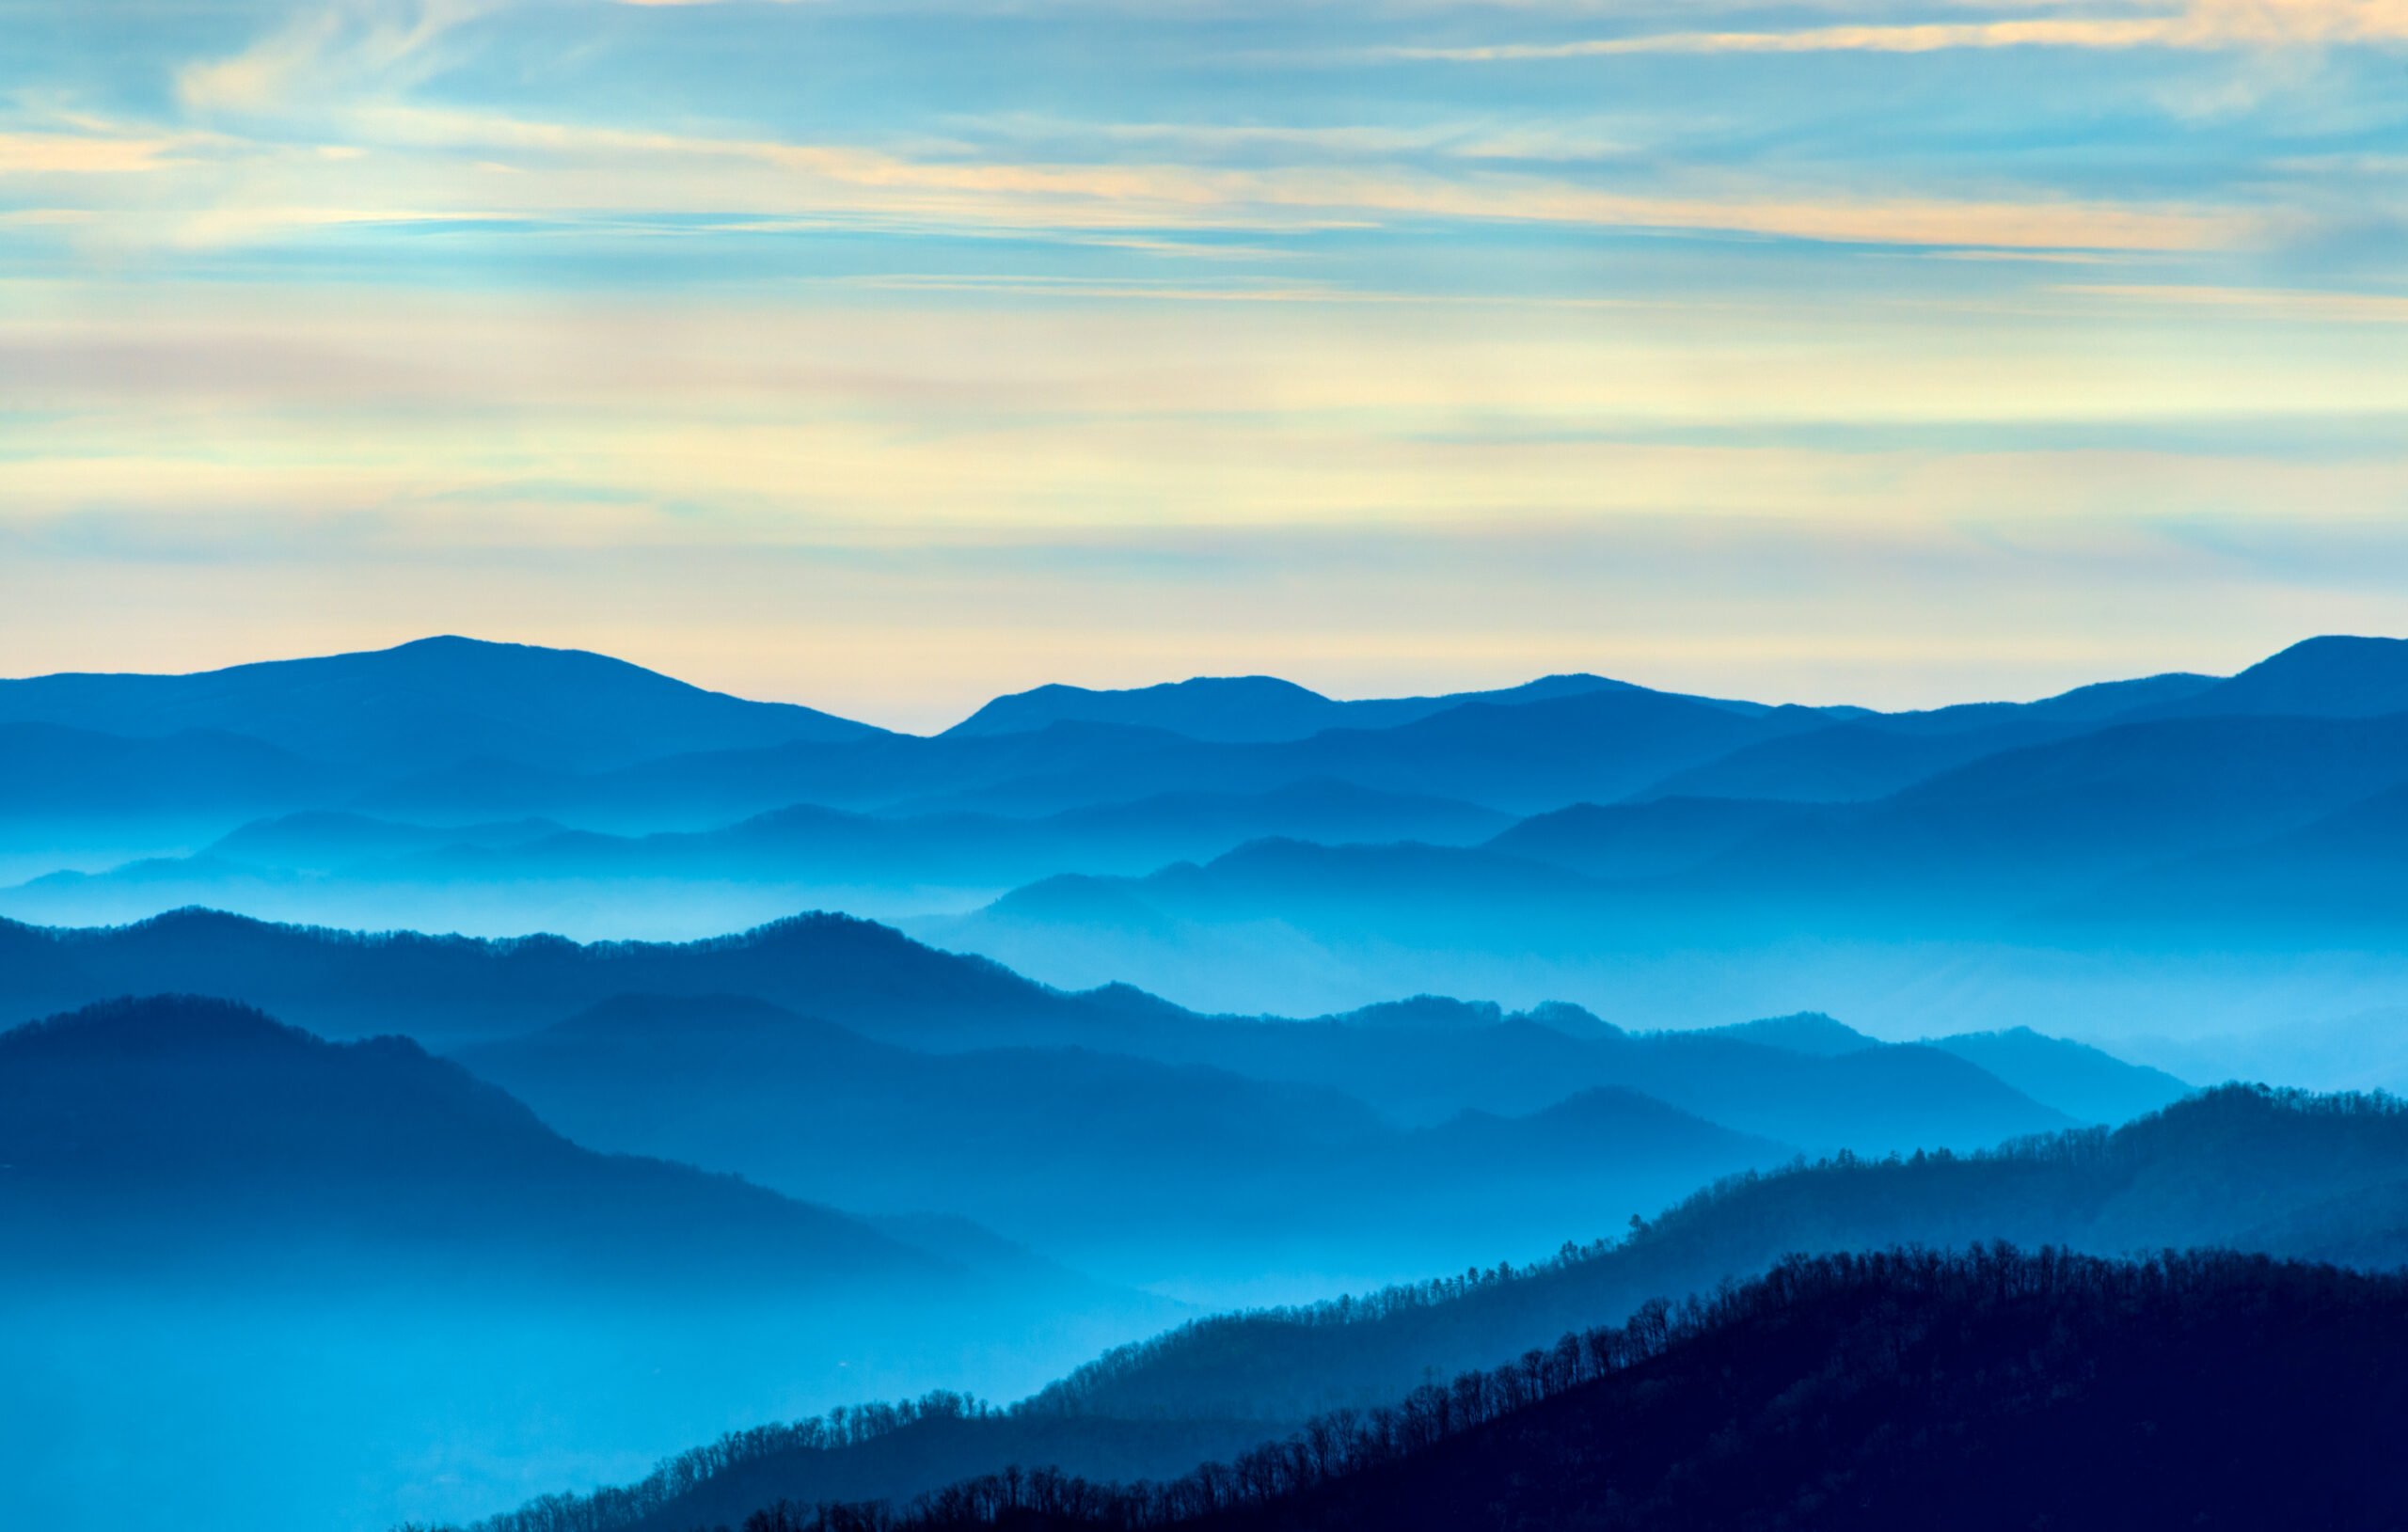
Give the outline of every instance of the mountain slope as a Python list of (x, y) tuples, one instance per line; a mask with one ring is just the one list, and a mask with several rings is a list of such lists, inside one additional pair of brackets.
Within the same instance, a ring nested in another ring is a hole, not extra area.
[[(1245, 920), (1267, 916), (1322, 928), (1371, 927), (1395, 940), (1442, 939), (1467, 908), (1483, 906), (1515, 912), (1550, 905), (1568, 913), (1593, 898), (1595, 884), (1561, 868), (1481, 848), (1435, 846), (1415, 844), (1330, 846), (1287, 839), (1265, 839), (1241, 846), (1201, 865), (1177, 864), (1127, 882), (1128, 891), (1149, 905), (1188, 919)], [(1063, 896), (1082, 897), (1074, 877), (1057, 877), (1008, 893), (990, 908), (1006, 919), (1049, 918)], [(1428, 892), (1442, 886), (1449, 894), (1444, 902), (1430, 901)]]
[(540, 819), (452, 826), (430, 826), (385, 820), (353, 813), (323, 812), (288, 814), (246, 823), (216, 840), (202, 852), (205, 857), (250, 867), (306, 872), (329, 872), (368, 861), (463, 845), (488, 848), (523, 845), (563, 832), (564, 826)]
[(360, 877), (513, 880), (551, 877), (737, 879), (894, 886), (942, 884), (990, 888), (1062, 872), (1139, 872), (1186, 858), (1219, 855), (1249, 840), (1276, 835), (1323, 840), (1477, 839), (1506, 824), (1507, 816), (1455, 800), (1370, 790), (1334, 781), (1306, 781), (1254, 794), (1187, 792), (1078, 808), (1031, 819), (969, 813), (881, 816), (807, 805), (792, 806), (713, 830), (626, 837), (577, 831), (460, 850), (463, 837), (443, 843), (444, 855), (353, 870)]
[(1373, 791), (1460, 800), (1515, 814), (1626, 795), (1670, 773), (1759, 740), (1823, 724), (1826, 715), (1798, 707), (1753, 711), (1636, 689), (1584, 690), (1511, 704), (1470, 702), (1394, 727), (1329, 729), (1301, 739), (1251, 742), (1203, 741), (1161, 729), (1070, 720), (1022, 733), (816, 742), (664, 758), (611, 772), (543, 772), (514, 765), (473, 764), (423, 774), (364, 798), (362, 808), (414, 816), (478, 819), (547, 815), (601, 827), (694, 828), (802, 801), (857, 811), (901, 814), (970, 811), (1026, 817), (1174, 793), (1260, 794), (1300, 783), (1333, 781)]
[[(2213, 1253), (2126, 1263), (2002, 1249), (1947, 1256), (1911, 1250), (1793, 1260), (1679, 1313), (1581, 1331), (1519, 1362), (1422, 1388), (1376, 1417), (1340, 1416), (1172, 1484), (1113, 1493), (1054, 1478), (981, 1481), (941, 1493), (897, 1529), (1001, 1525), (1041, 1530), (1140, 1525), (1341, 1532), (1411, 1526), (1914, 1529), (1941, 1525), (2009, 1532), (2057, 1525), (2314, 1526), (2377, 1532), (2408, 1519), (2408, 1477), (2391, 1468), (2397, 1422), (2408, 1414), (2408, 1381), (2386, 1364), (2387, 1340), (2408, 1318), (2408, 1281)], [(756, 1532), (797, 1532), (843, 1524), (798, 1507), (757, 1522)]]
[(1029, 732), (1065, 721), (1110, 723), (1167, 730), (1198, 739), (1239, 741), (1300, 738), (1338, 723), (1345, 705), (1292, 683), (1268, 676), (1203, 677), (1137, 688), (1100, 690), (1057, 684), (996, 698), (945, 732), (957, 735), (981, 735)]
[(2045, 1036), (2025, 1026), (2000, 1032), (1967, 1034), (1927, 1040), (1927, 1045), (1968, 1060), (2025, 1093), (2082, 1121), (2114, 1126), (2167, 1106), (2192, 1092), (2188, 1084), (2165, 1071), (2127, 1062), (2078, 1042)]
[(2368, 718), (2408, 711), (2408, 640), (2328, 634), (2304, 640), (2203, 691), (2158, 703), (2147, 717), (2265, 715), (2332, 718)]
[[(2192, 1093), (2192, 1086), (2162, 1070), (2127, 1062), (2088, 1045), (2041, 1034), (2027, 1026), (1922, 1039), (1921, 1045), (1962, 1058), (2036, 1100), (2080, 1121), (2114, 1126), (2163, 1108)], [(1883, 1045), (1877, 1040), (1816, 1012), (1703, 1029), (1703, 1034), (1735, 1038), (1829, 1057)]]
[(1644, 878), (1693, 867), (1775, 827), (1811, 819), (1825, 812), (1814, 806), (1763, 798), (1742, 799), (1671, 796), (1614, 804), (1583, 803), (1524, 819), (1481, 844), (1481, 849), (1554, 865), (1604, 880)]
[(1433, 1123), (1467, 1109), (1514, 1116), (1538, 1112), (1575, 1092), (1605, 1087), (1632, 1091), (1742, 1132), (1818, 1150), (1847, 1146), (1869, 1153), (1946, 1145), (1969, 1147), (2066, 1126), (2067, 1120), (1965, 1061), (1925, 1047), (1879, 1045), (1825, 1058), (1712, 1033), (1628, 1034), (1602, 1023), (1569, 1029), (1551, 1014), (1504, 1016), (1492, 1023), (1410, 1026), (1350, 1024), (1346, 1019), (1307, 1021), (1206, 1022), (1155, 1028), (1132, 1044), (1157, 1057), (1209, 1064), (1256, 1078), (1338, 1086), (1404, 1120)]
[(807, 1286), (863, 1280), (930, 1283), (947, 1276), (944, 1267), (847, 1217), (669, 1162), (599, 1157), (553, 1133), (516, 1101), (397, 1037), (333, 1045), (230, 1003), (173, 997), (102, 1004), (0, 1033), (0, 1192), (12, 1210), (4, 1237), (18, 1274), (55, 1264), (105, 1263), (137, 1245), (152, 1261), (182, 1256), (249, 1260), (259, 1251), (374, 1250), (409, 1264), (460, 1260), (587, 1280), (668, 1280), (713, 1286)]
[(63, 674), (0, 682), (0, 721), (43, 722), (119, 734), (151, 735), (201, 728), (246, 734), (312, 760), (383, 767), (428, 766), (491, 755), (543, 766), (607, 766), (679, 750), (722, 750), (792, 740), (861, 738), (879, 731), (803, 707), (756, 703), (710, 692), (604, 655), (442, 636), (373, 652), (246, 665), (187, 675)]
[[(1597, 691), (1640, 691), (1647, 689), (1592, 674), (1549, 675), (1516, 687), (1415, 698), (1338, 701), (1274, 677), (1204, 677), (1138, 688), (1103, 691), (1054, 684), (993, 700), (945, 733), (961, 735), (1023, 733), (1066, 721), (1103, 723), (1166, 730), (1197, 739), (1226, 742), (1271, 742), (1301, 739), (1332, 728), (1378, 729), (1400, 726), (1470, 703), (1511, 705)], [(1762, 711), (1758, 703), (1717, 703), (1741, 711)]]
[(573, 943), (552, 936), (493, 940), (402, 933), (367, 935), (265, 923), (188, 908), (123, 927), (52, 930), (0, 922), (0, 939), (26, 958), (0, 971), (0, 1012), (23, 1018), (127, 992), (191, 992), (244, 1001), (334, 1036), (396, 1030), (424, 1039), (526, 1031), (622, 993), (747, 995), (877, 1030), (935, 1041), (1085, 1037), (1169, 1009), (1163, 1003), (1119, 994), (1081, 997), (1048, 989), (985, 960), (933, 951), (879, 924), (833, 915), (800, 916), (728, 938), (688, 943)]
[(499, 1082), (583, 1142), (734, 1170), (791, 1193), (875, 1209), (952, 1208), (1119, 1281), (1180, 1283), (1184, 1291), (1296, 1271), (1396, 1273), (1552, 1247), (1563, 1227), (1658, 1206), (1703, 1179), (1788, 1157), (1782, 1145), (1744, 1137), (1627, 1091), (1594, 1090), (1525, 1117), (1469, 1113), (1416, 1131), (1401, 1130), (1330, 1084), (1272, 1084), (1213, 1067), (1059, 1048), (917, 1053), (747, 1000), (625, 997), (534, 1034), (475, 1047), (456, 1055), (481, 1076)]
[(1843, 1055), (1883, 1045), (1877, 1040), (1821, 1013), (1811, 1012), (1769, 1018), (1698, 1030), (1698, 1035), (1725, 1037), (1824, 1057)]
[[(1566, 1359), (1562, 1336), (1629, 1318), (1636, 1331), (1621, 1346), (1582, 1343), (1578, 1354), (1636, 1364), (1687, 1329), (1731, 1312), (1733, 1284), (1771, 1268), (1787, 1297), (1815, 1291), (1824, 1275), (1876, 1275), (1885, 1287), (1863, 1349), (1822, 1335), (1806, 1346), (1807, 1362), (1852, 1383), (1896, 1380), (1899, 1351), (1928, 1336), (1970, 1334), (1963, 1322), (1919, 1323), (1909, 1296), (1934, 1276), (1983, 1300), (2050, 1298), (2034, 1320), (2057, 1335), (2003, 1371), (1956, 1357), (1946, 1368), (1990, 1401), (2032, 1399), (2016, 1378), (2042, 1352), (2098, 1364), (2108, 1332), (2082, 1333), (2083, 1323), (2168, 1313), (2167, 1299), (2201, 1281), (2242, 1303), (2230, 1317), (2183, 1326), (2218, 1367), (2273, 1322), (2319, 1323), (2335, 1313), (2336, 1295), (2381, 1292), (2392, 1307), (2408, 1302), (2398, 1283), (2280, 1268), (2248, 1255), (2169, 1257), (2111, 1303), (2067, 1310), (2063, 1301), (2122, 1278), (2075, 1255), (2004, 1253), (1985, 1228), (2039, 1243), (2038, 1227), (2073, 1228), (2072, 1244), (2095, 1252), (2151, 1247), (2162, 1223), (2111, 1226), (2131, 1193), (2214, 1188), (2239, 1171), (2237, 1201), (2194, 1203), (2184, 1240), (2284, 1252), (2321, 1216), (2312, 1239), (2383, 1269), (2408, 1254), (2403, 1114), (2386, 1102), (2226, 1090), (2113, 1136), (2089, 1131), (1982, 1159), (1832, 1163), (1719, 1187), (1615, 1246), (1602, 1242), (1527, 1271), (1481, 1271), (1298, 1310), (1217, 1316), (1110, 1354), (1006, 1413), (958, 1423), (927, 1477), (887, 1457), (876, 1492), (899, 1503), (938, 1488), (964, 1461), (1060, 1464), (1075, 1474), (1117, 1452), (1132, 1424), (1152, 1425), (1160, 1452), (1228, 1439), (1231, 1421), (1252, 1417), (1274, 1441), (1313, 1414), (1434, 1403), (1429, 1390), (1455, 1372), (1505, 1358), (1513, 1382), (1488, 1400), (1522, 1400)], [(700, 1471), (623, 1520), (605, 1514), (594, 1524), (665, 1529), (737, 1520), (780, 1499), (810, 1505), (848, 1479), (844, 1454), (793, 1450), (780, 1443), (721, 1474)], [(1710, 1377), (1788, 1361), (1758, 1335), (1703, 1371)], [(2385, 1348), (2368, 1332), (2343, 1347), (2398, 1389)], [(2036, 1397), (2064, 1400), (2085, 1386), (2081, 1368)], [(489, 1532), (534, 1532), (547, 1522), (502, 1517)], [(1391, 1507), (1371, 1525), (1423, 1524)], [(2396, 1396), (2340, 1389), (2341, 1406)], [(1920, 1248), (1904, 1256), (1850, 1256), (1900, 1244)], [(1539, 1486), (1562, 1482), (1560, 1466), (1527, 1477)], [(2337, 1169), (2340, 1196), (2327, 1198), (2322, 1165)], [(1830, 1409), (1829, 1386), (1798, 1397)], [(2238, 1398), (2254, 1405), (2265, 1384), (2250, 1382)], [(1782, 1450), (1779, 1441), (1750, 1446), (1747, 1457)]]
[(2226, 678), (2190, 672), (2168, 672), (2128, 680), (2094, 683), (2028, 703), (1970, 703), (1881, 716), (1886, 726), (1906, 731), (1955, 732), (2011, 721), (2018, 719), (2098, 723), (2141, 715), (2142, 710), (2177, 703), (2219, 685)]
[(1393, 789), (1463, 798), (1499, 808), (1533, 812), (1574, 802), (1622, 797), (1690, 762), (1711, 758), (1753, 741), (1820, 726), (1824, 716), (1807, 709), (1786, 707), (1745, 714), (1719, 704), (1640, 690), (1603, 690), (1513, 705), (1473, 702), (1390, 730), (1335, 730), (1285, 749), (1289, 757), (1317, 762), (1317, 772)]
[(262, 741), (217, 730), (189, 729), (168, 734), (113, 734), (41, 721), (0, 721), (0, 825), (55, 832), (61, 825), (91, 821), (224, 821), (226, 817), (334, 798), (349, 789), (349, 777)]
[(531, 1031), (620, 995), (750, 998), (921, 1050), (1071, 1045), (1350, 1095), (1404, 1122), (1431, 1125), (1468, 1109), (1521, 1117), (1593, 1086), (1630, 1089), (1744, 1134), (1815, 1149), (1971, 1146), (2065, 1125), (2063, 1118), (1964, 1061), (1926, 1048), (1886, 1047), (1825, 1060), (1726, 1038), (1668, 1033), (1635, 1038), (1598, 1023), (1569, 1029), (1552, 1015), (1497, 1019), (1497, 1025), (1412, 1027), (1200, 1016), (1123, 986), (1073, 994), (1043, 987), (988, 961), (930, 949), (887, 927), (830, 914), (800, 917), (731, 937), (690, 943), (573, 943), (552, 937), (491, 941), (402, 933), (374, 936), (276, 925), (189, 909), (127, 927), (54, 931), (0, 923), (0, 943), (22, 958), (0, 969), (0, 1005), (28, 1015), (124, 992), (181, 991), (218, 995), (272, 1009), (333, 1035), (394, 1031), (453, 1044)]
[(1887, 796), (1922, 779), (2001, 750), (2067, 738), (2124, 719), (2152, 717), (2178, 707), (2220, 684), (2217, 677), (2168, 674), (2123, 682), (2100, 683), (2027, 703), (1966, 703), (1916, 712), (1866, 716), (1801, 734), (1762, 742), (1667, 778), (1648, 790), (1647, 797), (1687, 796), (1807, 802), (1865, 801)]
[(2408, 777), (2408, 718), (2341, 719), (2206, 717), (2120, 725), (2056, 743), (2008, 750), (1924, 781), (1843, 820), (1778, 827), (1693, 871), (1669, 879), (1667, 892), (1749, 898), (1789, 897), (1873, 901), (1867, 908), (1896, 917), (1919, 907), (1963, 916), (2029, 906), (2175, 853), (2235, 845), (2302, 825)]
[(1841, 723), (1803, 734), (1756, 743), (1707, 763), (1674, 773), (1645, 790), (1648, 797), (1817, 803), (1863, 802), (1885, 798), (1928, 777), (2002, 751), (2074, 736), (2098, 727), (2089, 721), (2024, 718), (1959, 730), (1902, 729), (1878, 717)]
[(0, 1495), (0, 1525), (69, 1527), (174, 1524), (218, 1532), (271, 1527), (379, 1527), (513, 1503), (539, 1491), (610, 1478), (728, 1425), (935, 1384), (1019, 1393), (1102, 1345), (1159, 1328), (1171, 1306), (1011, 1256), (989, 1236), (918, 1221), (883, 1227), (679, 1164), (599, 1154), (563, 1140), (507, 1095), (397, 1037), (332, 1045), (222, 1002), (123, 1000), (0, 1034), (0, 1430), (15, 1447)]
[[(1535, 820), (1481, 848), (1326, 847), (1275, 844), (1242, 848), (1201, 868), (1170, 867), (1120, 890), (1162, 923), (1281, 924), (1330, 943), (1408, 940), (1430, 950), (1548, 954), (1760, 943), (1775, 935), (1857, 938), (2004, 937), (2020, 918), (2166, 860), (2229, 849), (2305, 828), (2408, 779), (2408, 714), (2373, 719), (2204, 718), (2120, 725), (2060, 742), (1999, 752), (1874, 802), (1797, 813), (1685, 806), (1671, 845), (1623, 831), (1638, 818), (1609, 808)], [(1037, 934), (1060, 920), (1035, 889), (1017, 892), (959, 926), (964, 943), (1006, 945), (1016, 925)], [(1591, 877), (1563, 863), (1612, 865), (1640, 857), (1671, 869), (1650, 877)]]
[(2112, 1131), (2083, 1129), (1974, 1156), (1922, 1155), (1886, 1163), (1849, 1157), (1711, 1187), (1614, 1243), (1603, 1241), (1518, 1274), (1478, 1273), (1371, 1294), (1317, 1309), (1214, 1317), (1111, 1354), (1056, 1385), (1028, 1406), (1110, 1416), (1220, 1418), (1247, 1412), (1281, 1422), (1402, 1395), (1422, 1380), (1549, 1344), (1566, 1330), (1624, 1317), (1653, 1297), (1708, 1291), (1791, 1255), (1913, 1245), (1951, 1247), (2000, 1239), (2107, 1254), (2215, 1245), (2387, 1269), (2408, 1262), (2408, 1112), (2381, 1098), (2322, 1097), (2226, 1086)]
[(2247, 845), (2177, 857), (2135, 871), (2033, 916), (2033, 928), (2052, 934), (2071, 929), (2109, 931), (2165, 942), (2280, 952), (2305, 948), (2367, 946), (2388, 950), (2408, 928), (2408, 893), (2397, 873), (2408, 849), (2408, 783), (2384, 790), (2303, 827)]

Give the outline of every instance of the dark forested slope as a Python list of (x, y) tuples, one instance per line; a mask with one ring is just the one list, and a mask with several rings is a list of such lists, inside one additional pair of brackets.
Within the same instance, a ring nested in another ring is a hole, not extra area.
[(748, 1518), (747, 1532), (847, 1527), (1072, 1529), (1180, 1526), (1324, 1532), (1481, 1526), (1678, 1532), (1750, 1528), (1989, 1532), (2067, 1526), (2396, 1528), (2408, 1517), (2408, 1477), (2396, 1449), (2408, 1415), (2408, 1374), (2397, 1366), (2397, 1338), (2408, 1321), (2408, 1281), (2216, 1253), (2127, 1263), (2001, 1247), (1955, 1255), (1913, 1251), (1797, 1259), (1676, 1311), (1574, 1334), (1502, 1367), (1421, 1386), (1394, 1405), (1319, 1419), (1292, 1435), (1165, 1485), (1114, 1492), (1052, 1475), (1013, 1473), (948, 1488), (904, 1518), (779, 1506)]

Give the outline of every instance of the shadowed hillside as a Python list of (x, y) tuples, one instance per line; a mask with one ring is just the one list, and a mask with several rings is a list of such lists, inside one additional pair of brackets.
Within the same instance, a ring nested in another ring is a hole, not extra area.
[(41, 1269), (103, 1271), (138, 1246), (150, 1263), (183, 1257), (265, 1276), (284, 1260), (384, 1258), (414, 1265), (450, 1261), (561, 1278), (802, 1288), (862, 1280), (937, 1284), (961, 1275), (854, 1220), (664, 1161), (596, 1155), (557, 1135), (515, 1099), (399, 1037), (332, 1045), (240, 1006), (185, 997), (112, 1003), (0, 1033), (0, 1193), (11, 1210), (1, 1234), (18, 1276)]
[(1624, 1320), (1657, 1298), (1711, 1293), (1797, 1253), (1840, 1253), (1903, 1245), (1960, 1249), (2002, 1239), (2111, 1256), (2175, 1247), (2216, 1246), (2383, 1270), (2408, 1263), (2408, 1113), (2387, 1100), (2225, 1087), (2111, 1133), (2093, 1129), (2029, 1141), (1988, 1155), (1840, 1161), (1726, 1181), (1616, 1240), (1572, 1247), (1536, 1267), (1492, 1268), (1314, 1305), (1212, 1317), (1107, 1354), (1011, 1409), (945, 1425), (942, 1455), (892, 1450), (875, 1461), (774, 1444), (597, 1524), (659, 1531), (727, 1524), (780, 1498), (806, 1505), (856, 1493), (840, 1487), (877, 1478), (874, 1497), (907, 1502), (946, 1481), (911, 1476), (905, 1463), (940, 1463), (950, 1474), (986, 1451), (986, 1468), (1052, 1464), (1095, 1478), (1122, 1473), (1095, 1467), (1123, 1452), (1131, 1421), (1156, 1425), (1149, 1450), (1174, 1458), (1184, 1445), (1200, 1462), (1245, 1419), (1273, 1438), (1322, 1412), (1370, 1409), (1403, 1398), (1426, 1382), (1550, 1346), (1566, 1332)]
[(2115, 1130), (2085, 1129), (2025, 1141), (1989, 1153), (1874, 1161), (1849, 1157), (1769, 1175), (1742, 1177), (1701, 1192), (1615, 1243), (1567, 1251), (1562, 1259), (1508, 1280), (1479, 1274), (1339, 1305), (1208, 1319), (1102, 1360), (1048, 1396), (1074, 1414), (1225, 1415), (1253, 1406), (1280, 1420), (1404, 1391), (1430, 1366), (1449, 1371), (1544, 1343), (1565, 1329), (1624, 1314), (1652, 1295), (1708, 1290), (1793, 1252), (1846, 1251), (1905, 1243), (1956, 1245), (1993, 1239), (2062, 1245), (2103, 1255), (2209, 1244), (2383, 1268), (2408, 1262), (2408, 1112), (2384, 1098), (2303, 1096), (2234, 1086), (2210, 1092)]
[(2408, 1478), (2393, 1465), (2395, 1429), (2408, 1414), (2408, 1380), (2388, 1364), (2389, 1339), (2408, 1318), (2408, 1282), (2210, 1252), (2129, 1264), (2001, 1247), (1961, 1255), (1901, 1252), (1787, 1260), (1754, 1281), (1615, 1327), (1583, 1329), (1502, 1366), (1423, 1386), (1386, 1408), (1318, 1419), (1293, 1435), (1166, 1484), (1119, 1492), (1054, 1475), (1014, 1473), (947, 1488), (903, 1516), (783, 1505), (748, 1516), (747, 1530), (1209, 1527), (1336, 1532), (1418, 1526), (1913, 1529), (2106, 1525), (2395, 1527), (2408, 1512)]

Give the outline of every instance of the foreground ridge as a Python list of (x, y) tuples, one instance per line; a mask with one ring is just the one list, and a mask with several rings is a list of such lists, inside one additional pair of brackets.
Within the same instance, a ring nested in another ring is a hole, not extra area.
[(2392, 1526), (2408, 1508), (2408, 1480), (2388, 1445), (2408, 1412), (2408, 1383), (2388, 1364), (2384, 1341), (2408, 1315), (2408, 1280), (2214, 1251), (2122, 1262), (2002, 1244), (1953, 1253), (1911, 1249), (1786, 1259), (1758, 1279), (1674, 1305), (1651, 1302), (1628, 1324), (1572, 1334), (1502, 1366), (1420, 1387), (1393, 1406), (1319, 1416), (1293, 1434), (1162, 1485), (1102, 1486), (1048, 1470), (1010, 1470), (952, 1486), (898, 1513), (882, 1506), (769, 1506), (747, 1518), (743, 1532), (930, 1532), (990, 1527), (1073, 1532), (1169, 1527), (1330, 1528), (1493, 1524), (1649, 1528), (1755, 1525), (1877, 1527), (2111, 1524)]

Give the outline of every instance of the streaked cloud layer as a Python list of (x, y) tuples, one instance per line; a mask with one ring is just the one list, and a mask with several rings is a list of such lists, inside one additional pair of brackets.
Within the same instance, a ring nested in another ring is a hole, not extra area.
[(2041, 6), (2025, 14), (2002, 13), (1978, 20), (1908, 20), (1747, 30), (1640, 30), (1618, 36), (1551, 41), (1388, 48), (1387, 57), (1478, 62), (1665, 54), (1871, 52), (1911, 53), (1998, 48), (2232, 50), (2408, 41), (2408, 5), (2397, 0), (2191, 0), (2186, 4), (2147, 7)]
[(2408, 509), (2408, 0), (2206, 0), (2166, 5), (1498, 3), (622, 4), (612, 0), (0, 0), (0, 671), (211, 661), (452, 630), (595, 643), (743, 688), (925, 722), (1010, 685), (1272, 668), (1341, 690), (1479, 682), (1576, 666), (1700, 687), (1771, 673), (1877, 702), (2045, 687), (2108, 668), (2238, 662), (2313, 627), (2408, 628), (2408, 565), (2389, 530)]

